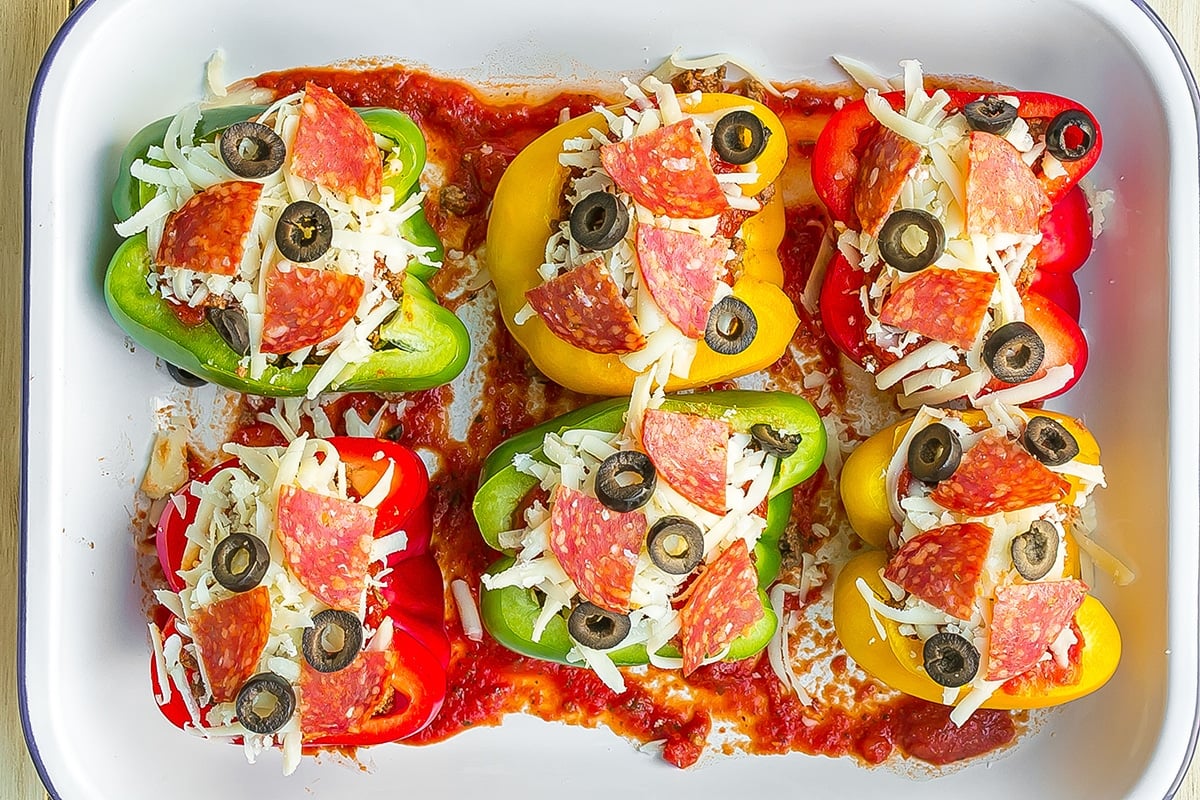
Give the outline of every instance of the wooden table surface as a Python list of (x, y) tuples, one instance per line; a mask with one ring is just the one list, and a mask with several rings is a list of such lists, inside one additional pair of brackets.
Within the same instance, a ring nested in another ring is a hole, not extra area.
[[(8, 598), (0, 615), (0, 642), (11, 648), (9, 657), (0, 662), (0, 800), (45, 800), (46, 794), (25, 747), (17, 701), (16, 650), (18, 550), (19, 418), (21, 411), (21, 351), (16, 345), (21, 335), (22, 216), (14, 213), (0, 216), (0, 267), (12, 280), (0, 285), (0, 337), (13, 345), (0, 349), (0, 374), (7, 375), (10, 391), (0, 396), (0, 417), (12, 420), (0, 459), (5, 466), (0, 477), (0, 503), (6, 511), (0, 529), (0, 596)], [(57, 28), (72, 10), (73, 0), (0, 0), (0, 18), (8, 20), (0, 37), (0, 99), (0, 186), (6, 186), (11, 210), (22, 207), (24, 123), (31, 86), (39, 64)], [(1193, 68), (1200, 64), (1200, 0), (1149, 0), (1180, 44)], [(1192, 767), (1178, 796), (1181, 800), (1200, 800), (1200, 767)]]

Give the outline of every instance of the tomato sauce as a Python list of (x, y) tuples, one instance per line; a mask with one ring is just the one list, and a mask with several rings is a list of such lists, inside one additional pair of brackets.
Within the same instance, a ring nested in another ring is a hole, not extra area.
[[(453, 600), (447, 594), (447, 624), (453, 649), (444, 708), (430, 726), (408, 741), (417, 744), (436, 743), (470, 727), (498, 725), (506, 714), (521, 713), (587, 727), (604, 726), (635, 741), (661, 743), (664, 759), (683, 768), (695, 763), (705, 750), (711, 733), (737, 733), (749, 742), (735, 747), (759, 754), (798, 752), (851, 757), (877, 765), (899, 752), (937, 765), (989, 752), (1012, 741), (1020, 715), (979, 710), (961, 729), (949, 723), (947, 708), (896, 694), (856, 670), (841, 651), (829, 619), (818, 622), (813, 636), (830, 655), (828, 679), (846, 691), (805, 704), (774, 675), (766, 656), (701, 667), (687, 679), (650, 667), (625, 671), (628, 689), (618, 695), (589, 670), (541, 661), (510, 652), (488, 636), (476, 642), (463, 635)], [(450, 291), (466, 274), (459, 257), (468, 256), (485, 240), (488, 206), (504, 169), (522, 147), (557, 123), (565, 109), (573, 116), (615, 97), (586, 93), (562, 93), (534, 101), (509, 94), (486, 97), (468, 85), (396, 65), (366, 70), (304, 69), (264, 74), (256, 82), (283, 95), (303, 88), (308, 80), (329, 87), (353, 106), (388, 106), (410, 114), (429, 139), (430, 162), (440, 167), (444, 182), (428, 193), (426, 211), (445, 243), (450, 257), (433, 287), (452, 310), (467, 300)], [(484, 357), (482, 407), (467, 424), (465, 438), (454, 439), (449, 411), (454, 391), (447, 386), (390, 399), (382, 429), (402, 444), (433, 454), (438, 463), (432, 479), (434, 549), (447, 583), (461, 578), (477, 593), (481, 576), (498, 556), (480, 536), (470, 508), (485, 455), (500, 442), (546, 419), (591, 401), (543, 378), (494, 313), (495, 333), (488, 342), (474, 342)], [(793, 345), (820, 358), (835, 403), (846, 399), (835, 350), (824, 334), (818, 317), (805, 310), (802, 300), (828, 222), (822, 206), (804, 199), (786, 205), (787, 232), (779, 252), (786, 274), (784, 288), (802, 317)], [(823, 470), (798, 490), (784, 546), (791, 561), (824, 545), (813, 523), (831, 523), (831, 484)], [(836, 93), (798, 86), (790, 97), (768, 99), (793, 130), (814, 131), (835, 107)], [(367, 418), (383, 408), (383, 397), (350, 394), (326, 407), (336, 425), (349, 406)], [(780, 385), (807, 385), (804, 371), (786, 358), (768, 370)], [(819, 587), (800, 599), (790, 599), (784, 612), (800, 615), (822, 596)], [(255, 445), (271, 438), (259, 423), (250, 423), (234, 437)], [(806, 174), (812, 137), (798, 141), (791, 154)]]

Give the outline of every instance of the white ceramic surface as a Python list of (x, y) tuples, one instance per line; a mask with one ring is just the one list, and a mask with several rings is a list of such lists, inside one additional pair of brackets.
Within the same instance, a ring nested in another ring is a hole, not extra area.
[[(357, 798), (459, 796), (600, 798), (631, 791), (646, 797), (780, 796), (925, 798), (930, 791), (974, 798), (1165, 796), (1178, 779), (1193, 744), (1197, 712), (1197, 428), (1200, 187), (1194, 91), (1172, 46), (1146, 10), (1126, 0), (938, 0), (903, 6), (881, 0), (810, 3), (776, 0), (731, 5), (714, 0), (612, 1), (594, 7), (523, 0), (484, 4), (455, 0), (248, 3), (243, 0), (96, 0), (74, 13), (47, 58), (31, 105), (27, 189), (27, 356), (21, 665), (23, 709), (31, 749), (53, 791), (64, 798)], [(926, 782), (825, 757), (715, 758), (682, 773), (604, 731), (564, 728), (521, 717), (426, 748), (388, 746), (372, 750), (373, 774), (307, 759), (295, 776), (281, 778), (277, 753), (250, 768), (239, 750), (180, 734), (160, 719), (148, 688), (148, 649), (129, 531), (130, 506), (151, 436), (152, 399), (172, 390), (148, 353), (131, 347), (107, 314), (99, 291), (103, 266), (116, 243), (107, 202), (120, 151), (135, 130), (199, 95), (202, 64), (218, 46), (227, 52), (229, 77), (362, 55), (391, 55), (478, 80), (586, 78), (647, 69), (679, 44), (691, 54), (735, 52), (777, 79), (840, 80), (828, 56), (847, 53), (883, 68), (917, 56), (930, 72), (976, 74), (1021, 87), (1062, 93), (1086, 103), (1104, 124), (1106, 150), (1092, 177), (1117, 191), (1117, 203), (1093, 261), (1081, 274), (1092, 362), (1079, 386), (1054, 406), (1082, 414), (1103, 445), (1110, 488), (1099, 493), (1100, 539), (1138, 572), (1135, 584), (1118, 590), (1098, 574), (1091, 582), (1121, 626), (1126, 645), (1120, 670), (1107, 688), (1052, 715), (1044, 730), (1004, 757)]]

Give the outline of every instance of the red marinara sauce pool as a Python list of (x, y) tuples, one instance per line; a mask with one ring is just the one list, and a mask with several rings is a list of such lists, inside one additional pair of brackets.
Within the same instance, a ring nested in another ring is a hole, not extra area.
[[(486, 635), (478, 643), (465, 637), (448, 596), (447, 613), (453, 652), (446, 703), (433, 724), (409, 742), (439, 742), (469, 727), (497, 725), (507, 713), (524, 713), (577, 725), (603, 726), (639, 742), (661, 742), (664, 759), (683, 768), (698, 761), (712, 732), (737, 733), (746, 743), (737, 747), (759, 754), (795, 752), (854, 757), (876, 765), (898, 752), (939, 765), (994, 751), (1013, 740), (1020, 714), (981, 710), (959, 729), (948, 720), (949, 708), (891, 692), (853, 667), (841, 650), (830, 623), (812, 633), (828, 654), (829, 677), (849, 700), (819, 699), (807, 706), (778, 681), (765, 656), (699, 668), (688, 680), (650, 668), (626, 671), (627, 691), (617, 695), (589, 670), (536, 660), (508, 651)], [(472, 254), (485, 240), (488, 206), (501, 174), (519, 150), (558, 122), (565, 109), (572, 117), (616, 95), (565, 92), (535, 102), (494, 92), (487, 96), (464, 84), (397, 65), (361, 71), (325, 68), (268, 73), (255, 82), (282, 95), (301, 89), (308, 80), (330, 88), (351, 105), (394, 107), (412, 116), (427, 136), (430, 162), (440, 168), (442, 183), (429, 191), (425, 209), (450, 253)], [(501, 441), (547, 418), (592, 401), (542, 378), (493, 311), (495, 333), (490, 342), (473, 344), (486, 352), (482, 411), (468, 423), (464, 442), (451, 437), (449, 386), (407, 395), (398, 415), (385, 421), (384, 430), (403, 444), (435, 453), (441, 467), (433, 476), (434, 548), (447, 582), (461, 578), (477, 593), (481, 576), (496, 557), (480, 536), (470, 509), (484, 456)], [(832, 345), (801, 302), (827, 221), (807, 179), (811, 145), (839, 96), (835, 91), (799, 85), (788, 99), (767, 98), (788, 128), (792, 176), (784, 193), (788, 227), (780, 252), (786, 275), (785, 288), (803, 318), (792, 346), (824, 363), (833, 404), (840, 405), (846, 394)], [(788, 539), (793, 549), (816, 550), (821, 542), (809, 533), (814, 522), (830, 523), (829, 483), (822, 473), (797, 490)], [(446, 305), (456, 309), (464, 300), (448, 290), (463, 280), (465, 268), (452, 256), (433, 284)], [(795, 385), (803, 373), (794, 361), (784, 358), (767, 371), (780, 385)], [(382, 406), (385, 398), (363, 394), (335, 399), (370, 415)], [(248, 441), (265, 434), (255, 423), (237, 434)], [(685, 685), (693, 701), (674, 699), (669, 687)], [(790, 597), (785, 611), (801, 612), (800, 601)], [(816, 589), (802, 601), (806, 607), (821, 596)]]

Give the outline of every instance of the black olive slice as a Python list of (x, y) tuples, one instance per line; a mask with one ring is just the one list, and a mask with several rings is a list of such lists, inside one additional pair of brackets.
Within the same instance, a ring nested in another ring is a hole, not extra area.
[(908, 273), (916, 272), (933, 264), (944, 252), (946, 239), (944, 228), (939, 220), (928, 212), (917, 209), (902, 209), (894, 212), (885, 220), (878, 237), (878, 246), (882, 259), (895, 269)]
[(714, 305), (709, 313), (704, 338), (705, 343), (715, 352), (724, 355), (737, 355), (749, 348), (757, 334), (757, 320), (750, 306), (740, 299), (731, 295), (723, 298)]
[(255, 179), (263, 178), (274, 173), (283, 165), (286, 155), (285, 143), (273, 129), (260, 123), (245, 121), (231, 125), (221, 132), (219, 139), (219, 150), (222, 159), (230, 170), (239, 177)]
[(801, 433), (784, 433), (765, 423), (756, 423), (750, 427), (751, 436), (761, 449), (780, 458), (786, 458), (794, 454), (802, 440)]
[(1039, 519), (1033, 522), (1028, 531), (1014, 538), (1010, 546), (1010, 552), (1014, 566), (1019, 574), (1026, 580), (1035, 581), (1045, 576), (1056, 562), (1059, 543), (1058, 532), (1049, 521)]
[(400, 442), (404, 435), (404, 427), (402, 423), (396, 423), (387, 429), (383, 434), (384, 439), (394, 442)]
[(724, 115), (716, 124), (713, 131), (713, 146), (720, 158), (732, 165), (744, 165), (754, 160), (764, 151), (771, 132), (757, 116), (750, 111), (738, 110)]
[(1042, 363), (1045, 355), (1045, 347), (1042, 339), (1031, 326), (1023, 322), (1012, 322), (1001, 326), (990, 334), (983, 348), (983, 360), (995, 377), (1001, 381), (1012, 384), (1023, 382), (1036, 374)]
[(217, 582), (227, 589), (234, 592), (244, 592), (254, 588), (260, 584), (270, 564), (269, 546), (259, 537), (243, 533), (233, 533), (222, 539), (213, 550), (211, 561), (211, 568)]
[(207, 381), (189, 372), (184, 370), (169, 362), (166, 362), (166, 369), (168, 373), (175, 382), (183, 386), (191, 388), (199, 387), (205, 385)]
[(925, 641), (923, 651), (924, 666), (929, 677), (940, 685), (951, 688), (963, 686), (973, 680), (978, 671), (980, 658), (979, 653), (972, 643), (962, 636), (947, 632), (936, 634)]
[[(632, 511), (648, 503), (656, 487), (657, 474), (653, 462), (645, 453), (633, 450), (623, 450), (615, 453), (604, 460), (597, 469), (595, 477), (595, 491), (598, 500), (608, 508), (621, 513)], [(629, 475), (635, 478), (631, 483), (628, 479)]]
[(1017, 118), (1017, 108), (998, 96), (989, 96), (966, 104), (962, 109), (968, 125), (971, 129), (1002, 136), (1008, 133)]
[(1075, 109), (1062, 112), (1052, 119), (1046, 130), (1046, 149), (1052, 156), (1060, 161), (1076, 161), (1086, 156), (1094, 147), (1097, 137), (1096, 128), (1091, 118), (1085, 112)]
[(589, 602), (581, 602), (572, 611), (568, 619), (568, 632), (573, 639), (583, 646), (597, 650), (606, 650), (616, 647), (629, 635), (631, 624), (628, 615), (610, 611)]
[(250, 348), (248, 321), (243, 310), (236, 308), (220, 308), (212, 307), (207, 310), (206, 315), (209, 322), (220, 336), (233, 351), (243, 356), (248, 355)]
[(1038, 415), (1029, 420), (1022, 437), (1022, 441), (1027, 451), (1039, 461), (1048, 466), (1058, 466), (1069, 462), (1079, 454), (1079, 445), (1074, 436), (1060, 423), (1052, 418)]
[(907, 464), (914, 478), (926, 483), (936, 483), (950, 477), (958, 468), (962, 455), (961, 444), (955, 434), (944, 424), (937, 422), (925, 427), (915, 434), (910, 442), (907, 457)]
[(665, 572), (675, 575), (688, 574), (703, 561), (704, 541), (700, 528), (692, 521), (680, 516), (665, 516), (656, 521), (647, 534), (647, 549), (652, 562)]
[(624, 239), (629, 227), (630, 219), (628, 212), (613, 194), (603, 191), (595, 191), (580, 199), (572, 209), (569, 221), (569, 230), (571, 238), (581, 247), (595, 251), (608, 250)]
[(276, 732), (286, 724), (295, 711), (296, 699), (293, 689), (281, 676), (271, 672), (263, 672), (253, 676), (246, 681), (239, 691), (236, 700), (237, 719), (246, 729), (258, 734), (268, 734)]
[(361, 650), (363, 642), (363, 629), (361, 621), (353, 614), (343, 610), (327, 609), (313, 616), (313, 626), (305, 629), (302, 636), (302, 652), (307, 663), (318, 672), (327, 673), (339, 671), (350, 665)]
[(326, 253), (331, 246), (333, 229), (328, 212), (321, 206), (310, 201), (302, 200), (291, 203), (283, 210), (276, 225), (275, 240), (280, 253), (288, 260), (299, 263), (306, 263), (314, 261)]

